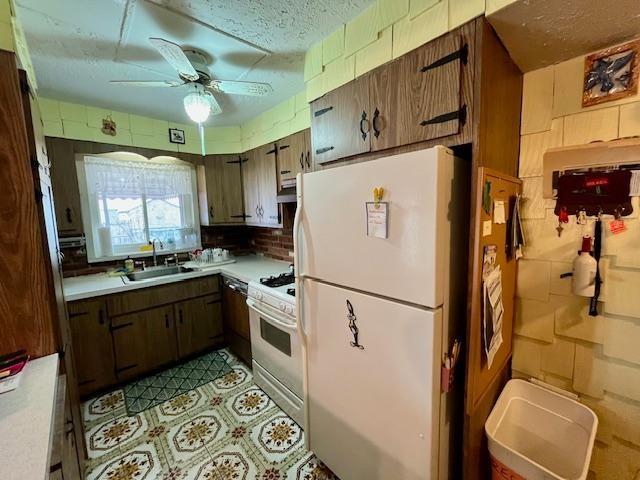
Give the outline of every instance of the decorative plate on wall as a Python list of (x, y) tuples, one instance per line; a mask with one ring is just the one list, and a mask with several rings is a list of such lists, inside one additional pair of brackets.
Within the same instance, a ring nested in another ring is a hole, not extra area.
[(638, 90), (638, 77), (640, 57), (640, 39), (625, 44), (604, 50), (585, 57), (585, 67), (582, 106), (586, 107), (635, 95)]

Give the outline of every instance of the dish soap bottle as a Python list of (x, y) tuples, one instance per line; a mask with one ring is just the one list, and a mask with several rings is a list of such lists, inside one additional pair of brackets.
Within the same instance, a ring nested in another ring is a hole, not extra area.
[(132, 260), (130, 256), (128, 256), (124, 263), (125, 269), (127, 273), (131, 273), (133, 272), (135, 268), (133, 258)]
[(578, 257), (575, 258), (573, 263), (572, 290), (575, 295), (586, 297), (593, 297), (595, 293), (595, 280), (597, 269), (597, 261), (591, 255), (591, 237), (585, 235), (582, 242), (582, 247)]

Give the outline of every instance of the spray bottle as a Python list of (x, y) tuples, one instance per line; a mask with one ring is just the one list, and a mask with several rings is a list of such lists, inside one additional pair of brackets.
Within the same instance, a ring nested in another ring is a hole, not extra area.
[(575, 295), (586, 297), (593, 297), (595, 293), (595, 281), (598, 263), (594, 257), (590, 255), (591, 249), (591, 236), (584, 236), (582, 242), (582, 246), (581, 250), (573, 263), (572, 290)]

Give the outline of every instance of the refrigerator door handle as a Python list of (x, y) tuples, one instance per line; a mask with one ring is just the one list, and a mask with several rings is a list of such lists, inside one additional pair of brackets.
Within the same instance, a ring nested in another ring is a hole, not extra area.
[(298, 173), (296, 177), (296, 187), (297, 205), (294, 218), (293, 231), (294, 256), (295, 286), (297, 294), (296, 309), (296, 316), (299, 336), (304, 346), (307, 342), (306, 328), (304, 324), (303, 315), (303, 308), (302, 306), (304, 295), (302, 284), (301, 238), (300, 234), (301, 224), (301, 213), (303, 204), (302, 193), (302, 181), (303, 177), (302, 173)]

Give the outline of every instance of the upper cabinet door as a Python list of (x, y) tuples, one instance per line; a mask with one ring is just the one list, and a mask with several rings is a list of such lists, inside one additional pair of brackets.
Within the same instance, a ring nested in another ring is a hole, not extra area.
[(401, 145), (399, 133), (402, 129), (398, 120), (399, 112), (402, 108), (399, 104), (399, 81), (402, 74), (403, 59), (401, 58), (372, 71), (369, 75), (369, 83), (371, 122), (371, 147), (372, 151), (382, 150)]
[(306, 171), (307, 156), (309, 151), (308, 142), (308, 130), (304, 130), (288, 136), (277, 142), (278, 183), (279, 189), (288, 186), (293, 186), (297, 174)]
[(311, 154), (311, 128), (304, 130), (304, 140), (305, 144), (304, 159), (304, 167), (305, 173), (314, 171), (313, 160)]
[(270, 226), (276, 226), (280, 224), (281, 220), (279, 212), (279, 205), (277, 202), (277, 194), (278, 186), (277, 181), (276, 158), (276, 149), (275, 144), (269, 144), (257, 149), (259, 157), (258, 163), (259, 167), (258, 175), (260, 199), (260, 221), (261, 225)]
[(54, 202), (58, 232), (63, 235), (79, 234), (83, 232), (79, 190), (76, 173), (74, 142), (64, 139), (46, 137), (46, 147), (51, 161), (51, 180), (55, 202)]
[(461, 104), (462, 65), (466, 63), (468, 48), (467, 40), (463, 38), (458, 30), (428, 43), (402, 57), (397, 86), (398, 93), (397, 144), (404, 145), (456, 134), (466, 119), (466, 106)]
[(370, 151), (370, 140), (369, 136), (371, 112), (367, 111), (369, 107), (369, 77), (365, 75), (335, 90), (312, 102), (311, 107), (312, 153), (315, 164), (322, 164), (342, 158)]
[(237, 223), (243, 223), (244, 217), (242, 190), (242, 180), (240, 166), (240, 158), (236, 155), (211, 155), (204, 158), (204, 166), (206, 185), (207, 212), (203, 212), (202, 219), (208, 219), (207, 225)]
[(242, 179), (244, 195), (244, 205), (246, 218), (244, 222), (255, 225), (260, 224), (259, 205), (260, 201), (259, 180), (259, 175), (260, 167), (258, 163), (259, 156), (257, 154), (257, 149), (249, 151), (242, 155)]

